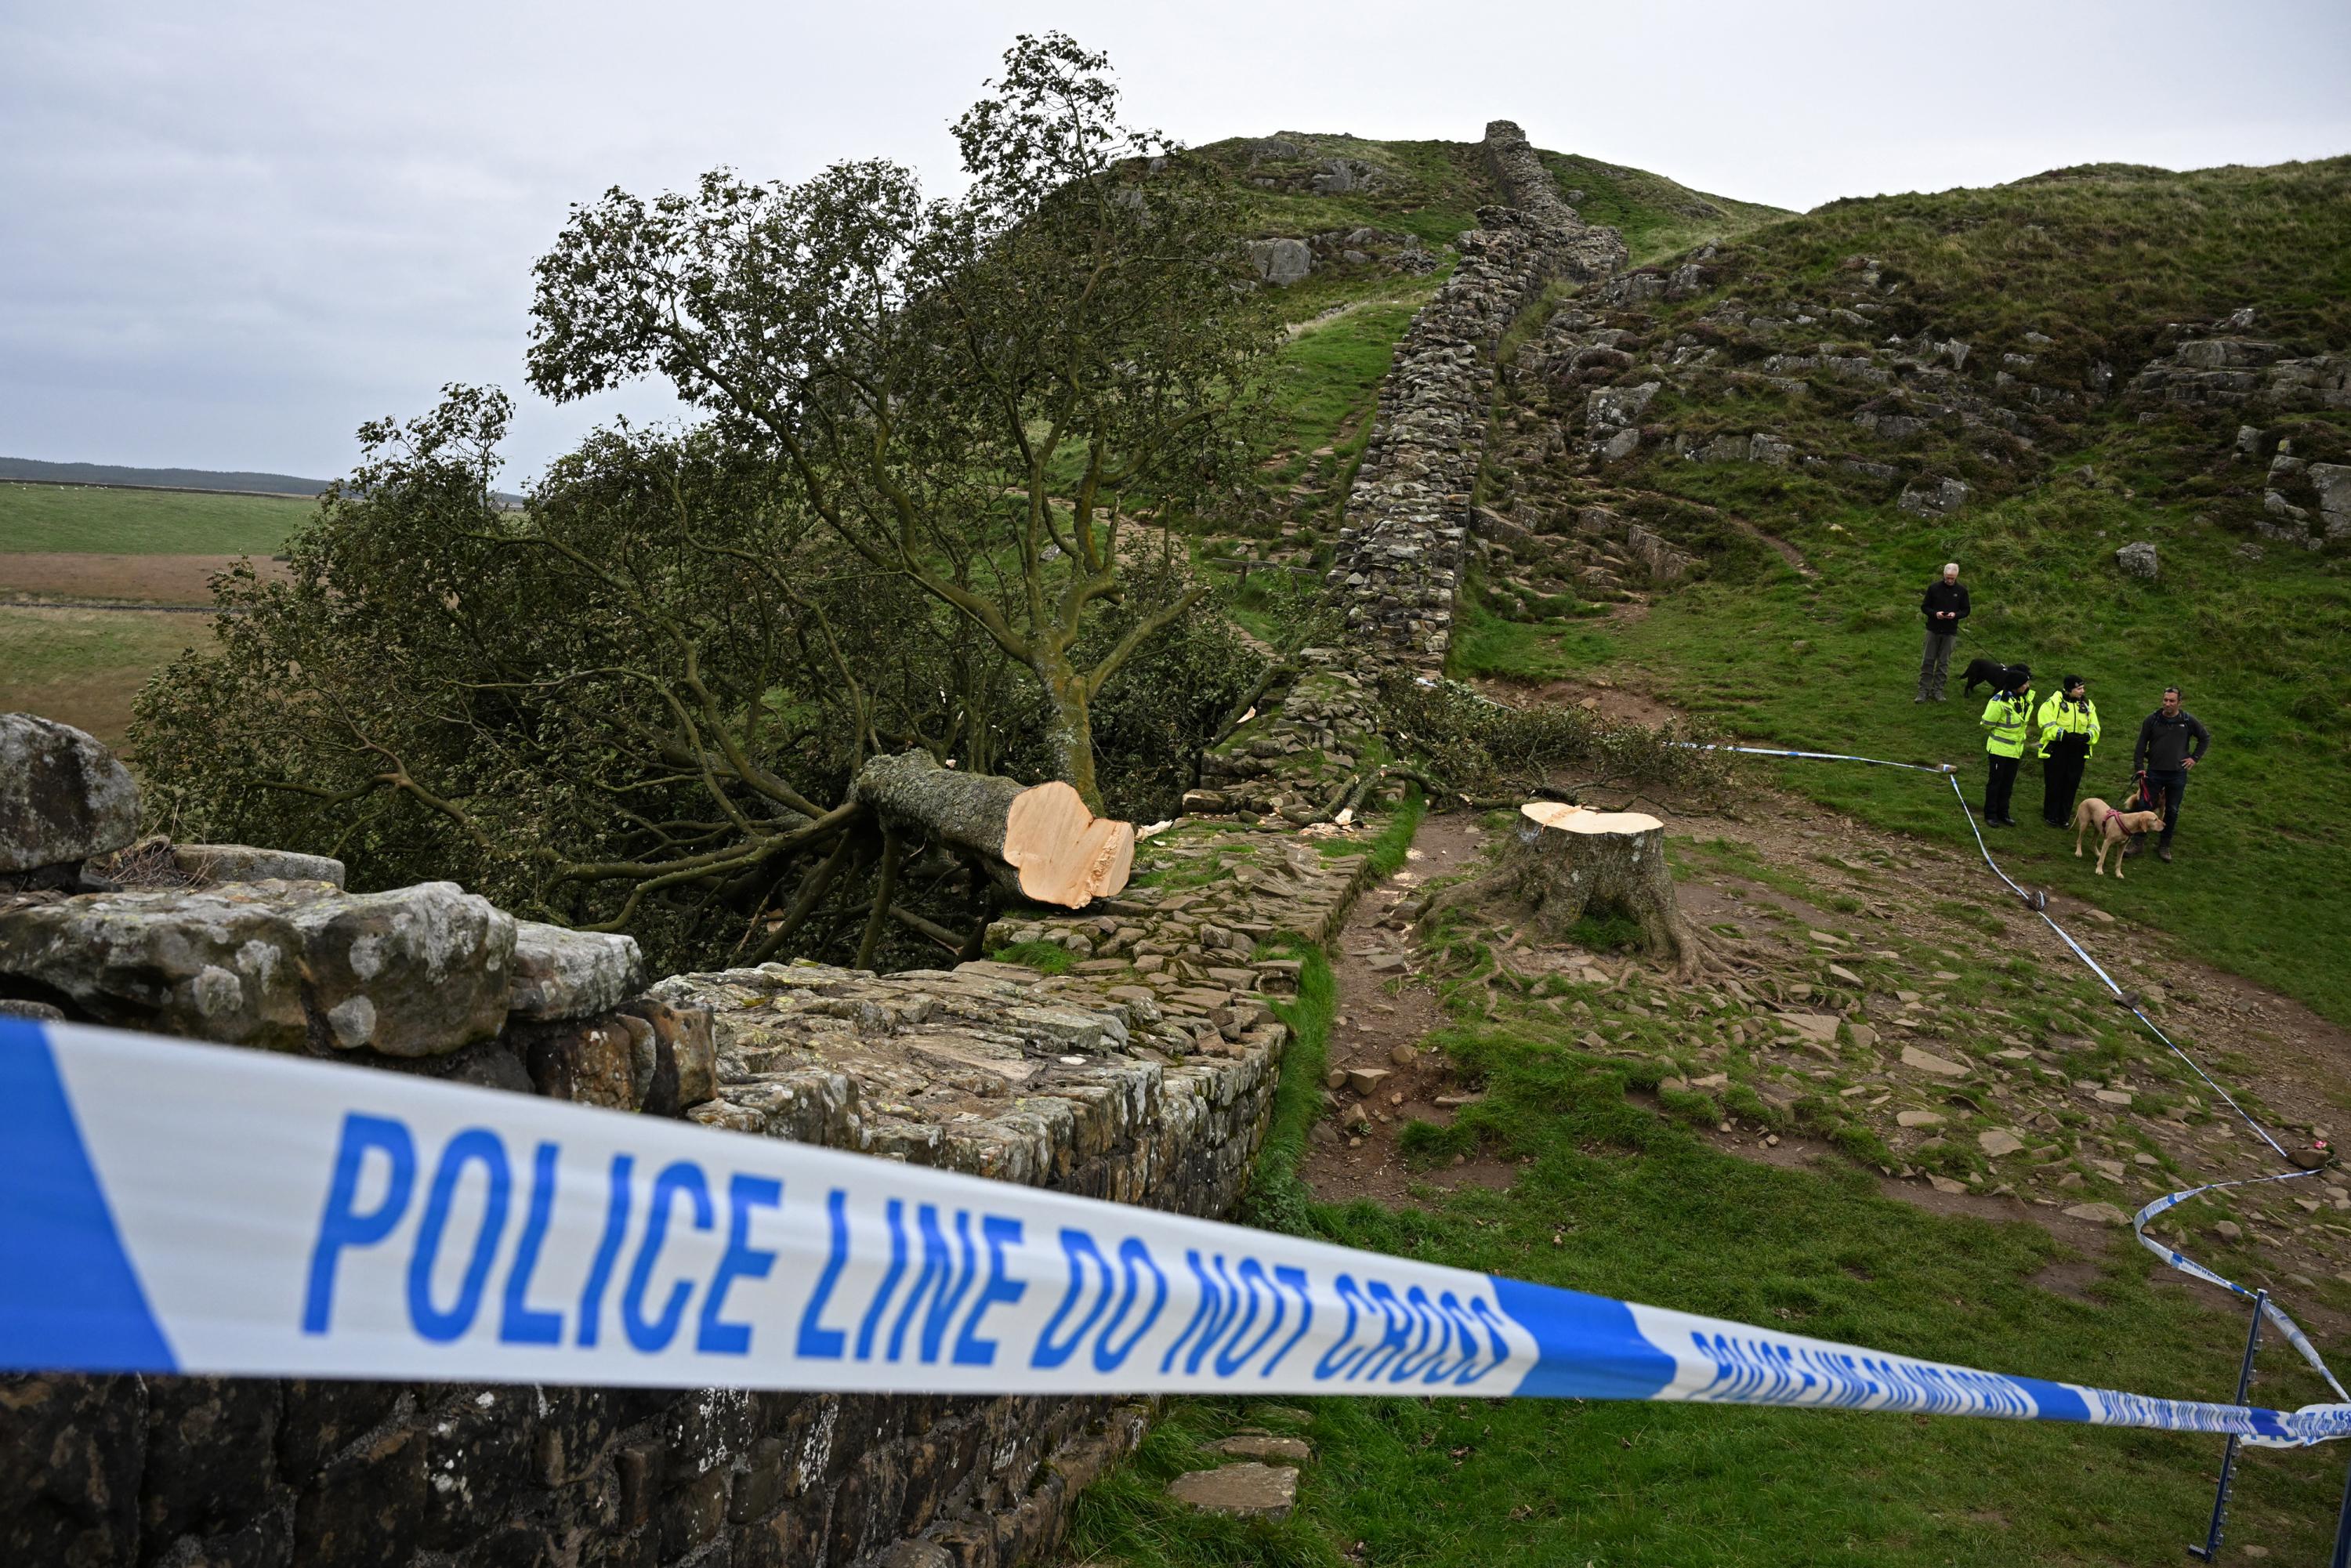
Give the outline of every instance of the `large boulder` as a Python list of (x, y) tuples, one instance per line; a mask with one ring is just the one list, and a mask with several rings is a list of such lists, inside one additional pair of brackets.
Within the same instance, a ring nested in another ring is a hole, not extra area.
[(1634, 385), (1595, 388), (1586, 395), (1586, 422), (1593, 426), (1618, 426), (1635, 423), (1662, 387), (1662, 382), (1646, 382)]
[(321, 1052), (366, 1049), (397, 1057), (439, 1056), (497, 1033), (507, 1016), (517, 925), (513, 916), (445, 882), (370, 894), (348, 894), (322, 882), (259, 881), (202, 890), (134, 890), (71, 898), (0, 912), (0, 988), (56, 998), (102, 1023), (272, 1050)]
[(1959, 479), (1945, 477), (1927, 485), (1907, 485), (1896, 501), (1900, 510), (1930, 519), (1953, 515), (1964, 508), (1970, 493), (1970, 486)]
[(2326, 538), (2330, 539), (2351, 538), (2351, 465), (2312, 463), (2307, 467), (2308, 476), (2317, 494)]
[(1311, 251), (1306, 241), (1297, 238), (1281, 237), (1250, 241), (1247, 246), (1249, 257), (1259, 278), (1267, 284), (1278, 287), (1299, 281), (1308, 276), (1312, 267)]
[(2151, 580), (2158, 578), (2159, 569), (2157, 547), (2149, 541), (2135, 541), (2118, 549), (2115, 553), (2117, 565), (2125, 573), (2133, 577)]
[(137, 839), (141, 810), (139, 787), (129, 772), (107, 747), (80, 729), (26, 713), (0, 714), (0, 875), (77, 862), (124, 848)]

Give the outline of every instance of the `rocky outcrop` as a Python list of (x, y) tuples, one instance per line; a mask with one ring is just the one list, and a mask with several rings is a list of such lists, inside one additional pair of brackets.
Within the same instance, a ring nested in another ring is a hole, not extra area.
[(2351, 409), (2351, 355), (2330, 353), (2294, 358), (2279, 343), (2231, 335), (2190, 338), (2148, 365), (2130, 381), (2129, 391), (2137, 398), (2185, 407), (2228, 407), (2255, 405), (2282, 410)]
[(1626, 252), (1615, 230), (1582, 224), (1513, 122), (1490, 123), (1483, 148), (1499, 183), (1519, 206), (1481, 208), (1479, 227), (1461, 235), (1457, 270), (1409, 325), (1381, 387), (1379, 411), (1349, 498), (1327, 587), (1344, 611), (1351, 651), (1378, 663), (1437, 671), (1444, 663), (1494, 377), (1493, 356), (1505, 331), (1552, 280), (1600, 277), (1622, 264)]
[(1971, 487), (1957, 478), (1943, 477), (1905, 486), (1897, 500), (1898, 509), (1922, 517), (1938, 518), (1955, 515), (1966, 506)]
[(1293, 237), (1277, 237), (1249, 242), (1247, 248), (1250, 263), (1260, 281), (1275, 287), (1284, 286), (1305, 278), (1312, 269), (1313, 258), (1306, 241)]
[(138, 785), (112, 753), (82, 730), (28, 714), (0, 714), (0, 877), (71, 864), (128, 846), (139, 834), (141, 803)]
[[(2262, 503), (2263, 516), (2253, 522), (2254, 529), (2265, 538), (2314, 550), (2331, 542), (2351, 538), (2351, 465), (2308, 460), (2294, 454), (2293, 439), (2281, 440), (2268, 465)], [(2262, 442), (2262, 433), (2250, 425), (2240, 431), (2239, 450), (2250, 452)]]

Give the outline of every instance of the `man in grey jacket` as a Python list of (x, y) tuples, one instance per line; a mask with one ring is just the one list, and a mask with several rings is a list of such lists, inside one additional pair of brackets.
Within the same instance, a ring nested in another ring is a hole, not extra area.
[[(2159, 708), (2143, 721), (2134, 749), (2134, 775), (2143, 773), (2147, 796), (2163, 800), (2164, 824), (2158, 845), (2158, 859), (2168, 863), (2172, 860), (2171, 844), (2189, 774), (2209, 747), (2210, 735), (2203, 724), (2182, 707), (2180, 689), (2175, 685), (2166, 687)], [(2135, 852), (2140, 841), (2135, 839), (2125, 853)]]

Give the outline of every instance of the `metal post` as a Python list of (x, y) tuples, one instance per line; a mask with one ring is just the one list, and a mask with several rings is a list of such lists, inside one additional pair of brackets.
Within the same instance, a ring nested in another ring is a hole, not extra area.
[[(2187, 1548), (2189, 1554), (2207, 1563), (2216, 1562), (2222, 1537), (2234, 1466), (2241, 1439), (2233, 1433), (2228, 1438), (2205, 1543), (2200, 1547), (2191, 1545)], [(2266, 1290), (2256, 1291), (2249, 1333), (2233, 1404), (2245, 1406), (2261, 1333)], [(2336, 1568), (2346, 1568), (2341, 1555), (2346, 1547), (2338, 1542)]]
[(2351, 1469), (2347, 1469), (2344, 1498), (2338, 1518), (2338, 1529), (2331, 1561), (2332, 1568), (2351, 1568)]

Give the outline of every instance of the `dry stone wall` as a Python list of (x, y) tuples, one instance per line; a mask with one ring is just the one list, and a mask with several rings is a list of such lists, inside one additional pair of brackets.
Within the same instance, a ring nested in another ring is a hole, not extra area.
[[(1273, 1001), (1296, 988), (1300, 962), (1258, 956), (1269, 937), (1330, 938), (1366, 874), (1361, 852), (1227, 823), (1190, 821), (1145, 842), (1127, 892), (1078, 912), (1015, 911), (990, 929), (990, 946), (1065, 955), (1066, 973), (993, 960), (887, 976), (799, 963), (672, 977), (642, 989), (634, 943), (517, 920), (449, 884), (349, 895), (339, 862), (238, 846), (131, 843), (118, 765), (78, 731), (6, 715), (0, 728), (39, 755), (81, 758), (21, 814), (77, 858), (17, 868), (0, 881), (0, 1007), (288, 1051), (815, 1144), (1178, 1212), (1220, 1217), (1240, 1198), (1263, 1138), (1288, 1038)], [(0, 1562), (107, 1565), (584, 1565), (1010, 1564), (1050, 1550), (1078, 1488), (1140, 1439), (1148, 1408), (1106, 1399), (916, 1398), (193, 1378), (0, 1377)]]
[(1520, 315), (1553, 280), (1589, 280), (1622, 267), (1626, 252), (1615, 230), (1583, 224), (1514, 122), (1489, 123), (1482, 148), (1491, 171), (1511, 204), (1480, 209), (1479, 228), (1460, 236), (1456, 270), (1408, 327), (1381, 388), (1379, 412), (1351, 491), (1328, 587), (1344, 610), (1351, 651), (1377, 663), (1435, 673), (1445, 660), (1500, 340)]

